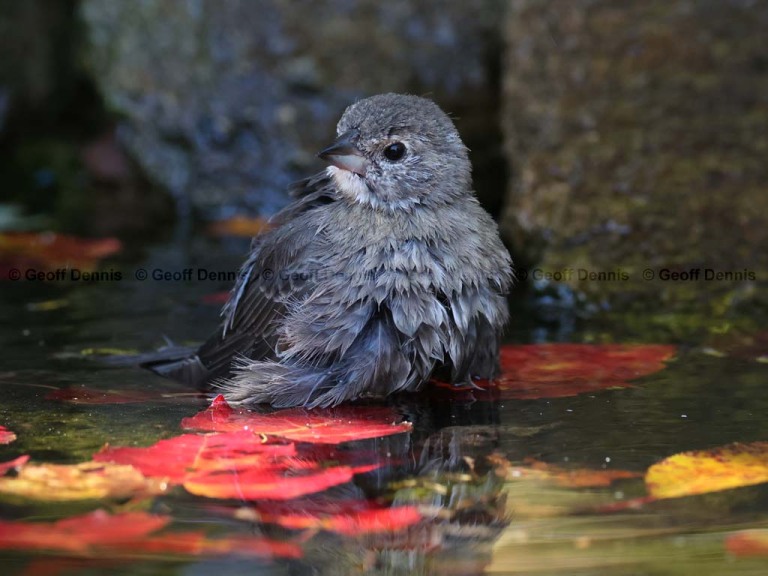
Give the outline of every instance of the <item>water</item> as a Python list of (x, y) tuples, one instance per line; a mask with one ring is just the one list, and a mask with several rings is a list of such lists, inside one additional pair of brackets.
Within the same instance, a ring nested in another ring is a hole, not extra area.
[[(248, 502), (193, 497), (180, 488), (140, 503), (106, 502), (46, 503), (1, 499), (0, 517), (5, 520), (51, 521), (103, 507), (113, 512), (139, 510), (172, 516), (171, 531), (202, 530), (209, 538), (260, 535), (297, 546), (301, 558), (244, 558), (233, 552), (197, 556), (160, 549), (150, 554), (126, 549), (117, 554), (78, 557), (77, 553), (1, 550), (2, 574), (363, 574), (564, 574), (763, 574), (765, 561), (735, 556), (726, 551), (726, 538), (736, 530), (763, 526), (768, 515), (768, 488), (760, 485), (705, 495), (647, 503), (640, 507), (607, 512), (599, 507), (643, 497), (643, 478), (621, 480), (606, 488), (566, 488), (540, 482), (499, 477), (487, 459), (492, 453), (518, 465), (530, 459), (570, 469), (645, 471), (649, 466), (677, 452), (768, 439), (767, 366), (756, 353), (713, 355), (705, 337), (639, 329), (637, 323), (613, 322), (608, 318), (539, 318), (528, 305), (515, 305), (510, 341), (643, 342), (678, 345), (678, 353), (665, 369), (634, 382), (632, 387), (599, 391), (562, 398), (486, 401), (422, 394), (396, 398), (389, 404), (414, 425), (412, 433), (356, 442), (338, 450), (375, 459), (382, 468), (356, 477), (355, 482), (311, 497), (298, 506), (381, 499), (382, 503), (417, 504), (427, 520), (406, 529), (370, 534), (340, 534), (325, 530), (287, 530), (249, 518), (237, 520), (231, 514), (249, 509)], [(162, 345), (164, 336), (184, 344), (203, 340), (217, 323), (219, 305), (208, 297), (229, 287), (227, 282), (197, 281), (197, 270), (230, 271), (238, 267), (249, 243), (194, 235), (150, 245), (138, 244), (101, 268), (121, 272), (122, 279), (92, 284), (73, 282), (6, 282), (2, 285), (0, 343), (3, 351), (1, 424), (18, 434), (16, 442), (0, 446), (0, 463), (26, 453), (36, 462), (73, 464), (86, 461), (104, 446), (144, 446), (181, 434), (180, 420), (206, 408), (209, 398), (137, 368), (108, 366), (82, 352), (92, 349), (150, 350)], [(146, 395), (144, 400), (131, 403), (79, 404), (46, 397), (59, 388), (81, 392), (83, 387), (95, 391)], [(156, 271), (183, 275), (181, 279), (152, 279)], [(138, 270), (147, 270), (147, 280), (137, 280)], [(187, 268), (194, 270), (190, 281), (183, 274)]]

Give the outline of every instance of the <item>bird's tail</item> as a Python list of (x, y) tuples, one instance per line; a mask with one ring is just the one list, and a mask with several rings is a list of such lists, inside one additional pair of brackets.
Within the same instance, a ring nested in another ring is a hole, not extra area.
[(334, 406), (343, 402), (362, 398), (383, 397), (394, 392), (416, 389), (433, 368), (434, 360), (427, 358), (415, 367), (401, 345), (394, 325), (389, 317), (377, 317), (372, 319), (353, 346), (348, 349), (343, 357), (332, 362), (310, 362), (303, 358), (301, 363), (292, 363), (290, 358), (282, 358), (281, 362), (270, 360), (251, 360), (242, 356), (232, 364), (231, 377), (214, 383), (230, 401), (246, 404), (268, 403), (276, 407), (301, 406), (309, 408)]
[[(371, 377), (376, 370), (378, 359), (369, 355), (369, 359), (361, 360), (354, 368), (347, 363), (336, 364), (328, 367), (286, 365), (273, 361), (254, 361), (244, 358), (234, 364), (231, 378), (214, 381), (213, 385), (221, 389), (228, 401), (249, 405), (267, 403), (275, 407), (303, 406), (307, 408), (326, 407), (334, 406), (346, 401), (373, 396), (382, 396), (391, 391), (386, 389), (378, 390), (371, 385)], [(382, 382), (390, 383), (389, 378), (383, 377)]]
[(161, 376), (198, 387), (202, 387), (210, 378), (209, 370), (205, 367), (196, 353), (196, 349), (178, 349), (174, 354), (170, 351), (161, 350), (154, 354), (144, 355), (151, 357), (138, 364), (143, 368), (148, 369)]
[(214, 381), (213, 385), (221, 390), (229, 402), (252, 405), (259, 404), (270, 404), (276, 407), (303, 406), (308, 408), (333, 406), (345, 400), (345, 397), (338, 397), (339, 388), (336, 384), (336, 376), (329, 371), (287, 366), (274, 361), (254, 361), (245, 359), (235, 363), (231, 378)]

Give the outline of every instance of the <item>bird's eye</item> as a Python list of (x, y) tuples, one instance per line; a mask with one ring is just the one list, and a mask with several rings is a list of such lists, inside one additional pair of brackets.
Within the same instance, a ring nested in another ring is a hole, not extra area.
[(406, 152), (406, 146), (401, 142), (394, 142), (386, 147), (383, 152), (386, 159), (393, 162), (397, 162), (403, 158)]

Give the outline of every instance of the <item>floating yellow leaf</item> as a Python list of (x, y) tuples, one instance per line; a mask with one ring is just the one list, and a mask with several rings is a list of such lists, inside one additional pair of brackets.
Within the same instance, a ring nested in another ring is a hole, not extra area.
[(768, 482), (768, 442), (755, 442), (748, 444), (737, 443), (709, 450), (685, 452), (671, 456), (650, 467), (646, 474), (645, 481), (649, 494), (656, 498), (673, 498), (707, 493)]
[(39, 464), (22, 466), (17, 476), (0, 478), (0, 495), (13, 496), (42, 501), (66, 501), (96, 499), (121, 499), (150, 494), (159, 494), (165, 491), (166, 483), (162, 480), (146, 478), (142, 473), (132, 466), (98, 462), (88, 462), (74, 465)]

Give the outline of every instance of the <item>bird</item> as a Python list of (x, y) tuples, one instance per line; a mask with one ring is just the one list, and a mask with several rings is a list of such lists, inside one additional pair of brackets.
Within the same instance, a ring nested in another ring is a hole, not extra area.
[(385, 93), (359, 100), (346, 109), (338, 123), (336, 141), (317, 155), (328, 164), (327, 169), (294, 185), (291, 203), (272, 219), (272, 229), (255, 238), (223, 310), (220, 328), (192, 356), (152, 364), (149, 368), (162, 375), (194, 383), (207, 382), (219, 389), (230, 403), (246, 405), (329, 407), (345, 402), (417, 390), (439, 373), (457, 387), (474, 386), (474, 379), (493, 379), (499, 372), (498, 352), (503, 330), (509, 318), (507, 296), (515, 277), (511, 258), (500, 238), (498, 227), (474, 195), (468, 150), (449, 116), (433, 101), (416, 95)]

